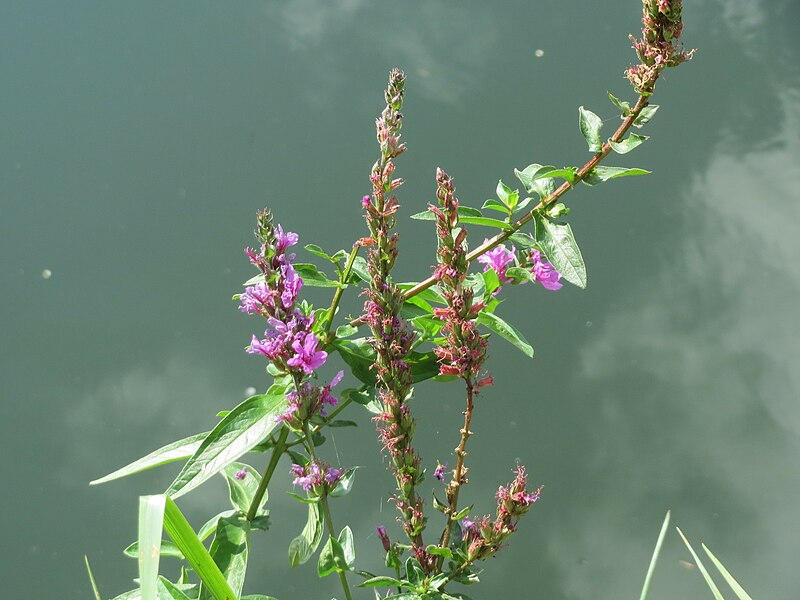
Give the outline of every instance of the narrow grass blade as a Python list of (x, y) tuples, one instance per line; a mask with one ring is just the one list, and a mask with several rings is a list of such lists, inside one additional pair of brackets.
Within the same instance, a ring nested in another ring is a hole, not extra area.
[(699, 557), (694, 550), (680, 528), (676, 527), (677, 531), (692, 555), (698, 568), (703, 576), (707, 584), (717, 600), (724, 600), (724, 598), (706, 569)]
[(640, 597), (640, 600), (646, 600), (652, 578), (661, 549), (667, 531), (671, 516), (671, 511), (668, 510), (665, 517), (648, 569)]
[(124, 477), (171, 462), (188, 459), (194, 454), (209, 432), (206, 432), (185, 438), (164, 446), (141, 458), (101, 478), (91, 481), (89, 485), (96, 485)]
[(740, 600), (753, 600), (747, 593), (709, 549), (705, 545), (701, 543), (701, 546), (712, 561), (717, 569)]
[(165, 530), (180, 549), (188, 562), (197, 574), (203, 583), (205, 588), (218, 600), (236, 600), (236, 596), (222, 573), (185, 518), (171, 498), (161, 494), (160, 498), (165, 498), (164, 520), (163, 525)]
[(162, 531), (164, 522), (165, 496), (161, 495), (153, 495), (151, 496), (142, 496), (139, 500), (138, 555), (140, 586), (142, 600), (158, 600), (158, 577)]
[(88, 576), (90, 580), (95, 598), (95, 600), (102, 600), (99, 590), (97, 586), (89, 563), (88, 556), (84, 555)]

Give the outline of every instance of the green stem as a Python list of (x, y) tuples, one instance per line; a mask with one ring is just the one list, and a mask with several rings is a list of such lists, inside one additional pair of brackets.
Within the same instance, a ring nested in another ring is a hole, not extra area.
[[(540, 202), (526, 214), (511, 225), (511, 229), (503, 231), (474, 249), (467, 256), (467, 260), (472, 261), (502, 243), (533, 219), (537, 211), (553, 203), (571, 189), (588, 175), (613, 149), (607, 141), (601, 151), (595, 154), (577, 173), (574, 182), (565, 182), (551, 194)], [(623, 138), (643, 109), (649, 104), (648, 96), (640, 95), (630, 115), (624, 119), (622, 123), (610, 140), (617, 143)], [(436, 282), (436, 278), (431, 276), (405, 292), (405, 300), (431, 287)]]
[[(350, 397), (338, 405), (328, 416), (324, 418), (324, 422), (315, 426), (311, 429), (311, 433), (313, 434), (318, 432), (327, 425), (341, 412), (353, 401)], [(297, 439), (285, 445), (286, 449), (302, 443), (305, 441), (305, 433)]]
[[(323, 328), (326, 338), (330, 338), (329, 333), (335, 313), (343, 293), (344, 287), (337, 287), (334, 294), (328, 314), (327, 320), (324, 328)], [(344, 270), (340, 278), (340, 283), (345, 286), (352, 269), (353, 264), (360, 247), (359, 245), (355, 244), (350, 253)], [(327, 339), (328, 343), (333, 340)]]
[(247, 514), (247, 521), (253, 521), (255, 518), (262, 499), (267, 489), (270, 480), (273, 474), (281, 456), (286, 448), (286, 442), (289, 432), (289, 428), (284, 426), (281, 431), (273, 449), (271, 457), (258, 488), (255, 493)]
[[(330, 509), (327, 500), (327, 493), (324, 491), (320, 498), (320, 504), (322, 508), (325, 524), (329, 532), (329, 539), (334, 537), (334, 528)], [(306, 444), (305, 445), (313, 461), (319, 464), (309, 425), (305, 420), (303, 427)], [(347, 600), (352, 600), (351, 594), (345, 573), (337, 570), (344, 593)]]

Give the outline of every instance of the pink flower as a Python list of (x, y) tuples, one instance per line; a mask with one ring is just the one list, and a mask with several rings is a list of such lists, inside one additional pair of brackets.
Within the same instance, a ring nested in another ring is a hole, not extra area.
[(535, 278), (536, 282), (539, 282), (546, 289), (553, 291), (560, 289), (564, 286), (559, 281), (562, 275), (556, 271), (551, 263), (542, 261), (540, 252), (536, 249), (532, 249), (531, 254), (531, 258), (534, 264), (531, 271)]
[[(496, 272), (501, 283), (504, 283), (510, 279), (505, 275), (507, 266), (514, 261), (514, 249), (513, 244), (510, 251), (502, 243), (488, 252), (478, 257), (477, 261), (485, 265), (484, 271), (488, 271), (491, 268)], [(485, 244), (489, 240), (484, 240)]]
[(297, 354), (287, 361), (288, 366), (301, 368), (307, 374), (311, 374), (318, 368), (324, 364), (327, 358), (327, 352), (317, 349), (319, 341), (317, 337), (312, 333), (306, 333), (302, 342), (297, 338), (292, 344), (292, 348)]
[(444, 481), (444, 475), (446, 470), (448, 466), (446, 462), (445, 464), (438, 463), (436, 468), (432, 476), (440, 481)]
[(242, 480), (246, 477), (247, 473), (247, 467), (243, 467), (242, 469), (234, 474), (234, 477), (238, 480)]

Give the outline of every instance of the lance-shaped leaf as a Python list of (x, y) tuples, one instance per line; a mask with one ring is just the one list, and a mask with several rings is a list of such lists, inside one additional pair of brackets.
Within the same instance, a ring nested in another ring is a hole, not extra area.
[(579, 109), (579, 129), (586, 140), (590, 151), (594, 152), (598, 152), (602, 151), (603, 144), (600, 136), (600, 132), (602, 125), (602, 120), (594, 113), (581, 106)]
[(308, 515), (307, 522), (301, 534), (292, 540), (289, 547), (289, 562), (292, 567), (307, 562), (317, 549), (323, 536), (324, 528), (323, 518), (317, 503), (310, 503), (308, 506)]
[(537, 234), (541, 250), (565, 280), (581, 288), (585, 288), (587, 284), (587, 274), (584, 261), (569, 224), (560, 224), (552, 222), (546, 218), (537, 217)]
[(345, 526), (340, 533), (338, 537), (338, 542), (342, 548), (347, 570), (353, 570), (356, 556), (354, 542), (353, 534), (349, 526)]
[(625, 154), (629, 152), (640, 145), (650, 137), (648, 136), (642, 136), (631, 133), (628, 137), (620, 142), (615, 142), (611, 140), (608, 142), (614, 151), (620, 154)]
[[(466, 217), (481, 217), (482, 213), (477, 209), (466, 206), (458, 206), (458, 212), (459, 220), (460, 220)], [(411, 219), (427, 221), (436, 221), (436, 215), (429, 210), (411, 215)]]
[[(185, 559), (179, 548), (174, 543), (167, 540), (161, 540), (159, 552), (160, 556), (171, 557), (182, 559)], [(122, 551), (128, 557), (139, 559), (139, 545), (138, 541), (131, 544)]]
[(715, 566), (720, 573), (734, 592), (739, 600), (753, 600), (749, 595), (735, 579), (714, 554), (707, 548), (705, 544), (701, 543), (701, 546), (712, 561)]
[(347, 287), (337, 281), (330, 279), (325, 273), (321, 271), (314, 265), (310, 263), (295, 263), (293, 266), (298, 275), (302, 278), (305, 285), (316, 287)]
[(167, 495), (176, 498), (195, 488), (254, 447), (273, 431), (278, 425), (277, 417), (286, 410), (284, 396), (263, 394), (251, 397), (240, 404), (224, 417), (208, 435), (180, 472), (167, 491)]
[[(237, 598), (240, 594), (244, 584), (247, 566), (250, 525), (246, 518), (238, 515), (231, 517), (223, 518), (218, 521), (214, 539), (210, 548), (210, 554), (217, 566), (223, 574), (229, 586), (234, 592)], [(207, 585), (201, 584), (199, 600), (213, 600), (214, 595)]]
[(633, 121), (633, 126), (640, 128), (649, 122), (654, 116), (659, 108), (659, 105), (647, 105), (642, 109), (637, 118)]
[(621, 117), (623, 118), (629, 116), (632, 112), (629, 102), (625, 101), (621, 101), (608, 91), (608, 96), (612, 103), (620, 109), (622, 113)]
[(611, 179), (622, 177), (642, 175), (650, 174), (651, 172), (643, 169), (605, 166), (597, 166), (581, 180), (587, 185), (596, 185)]
[(493, 313), (482, 312), (477, 316), (477, 321), (511, 343), (518, 348), (529, 357), (533, 357), (534, 353), (533, 347), (529, 344), (522, 334), (514, 327)]
[(188, 459), (194, 454), (208, 434), (207, 432), (185, 438), (164, 446), (141, 458), (103, 477), (90, 482), (90, 485), (96, 485), (131, 475), (145, 470), (176, 461)]
[(640, 597), (640, 600), (646, 600), (652, 578), (655, 568), (668, 527), (671, 515), (671, 511), (668, 510), (665, 517), (647, 572)]

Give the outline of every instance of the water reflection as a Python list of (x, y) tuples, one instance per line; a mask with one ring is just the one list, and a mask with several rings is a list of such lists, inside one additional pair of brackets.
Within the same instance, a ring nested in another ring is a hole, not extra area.
[[(800, 222), (800, 198), (793, 183), (800, 177), (800, 94), (790, 91), (778, 97), (785, 117), (768, 150), (732, 152), (723, 148), (711, 156), (707, 169), (697, 174), (682, 196), (683, 229), (674, 232), (653, 276), (625, 294), (619, 308), (609, 313), (601, 330), (582, 351), (576, 393), (590, 398), (585, 417), (576, 423), (582, 439), (591, 440), (593, 431), (607, 432), (589, 450), (590, 461), (583, 474), (597, 492), (573, 509), (566, 525), (551, 537), (550, 551), (561, 557), (577, 546), (590, 556), (600, 557), (611, 548), (616, 560), (611, 565), (604, 560), (563, 572), (565, 592), (584, 599), (600, 586), (610, 598), (631, 594), (631, 581), (624, 573), (639, 572), (657, 534), (657, 519), (652, 513), (649, 539), (641, 518), (649, 508), (674, 508), (677, 521), (691, 535), (732, 557), (739, 579), (772, 598), (790, 598), (800, 586), (800, 576), (790, 566), (797, 542), (796, 507), (786, 499), (800, 495), (800, 476), (795, 467), (800, 456), (800, 372), (795, 368), (800, 355), (800, 247), (796, 237)], [(700, 577), (673, 573), (669, 591), (655, 599), (694, 589)]]

